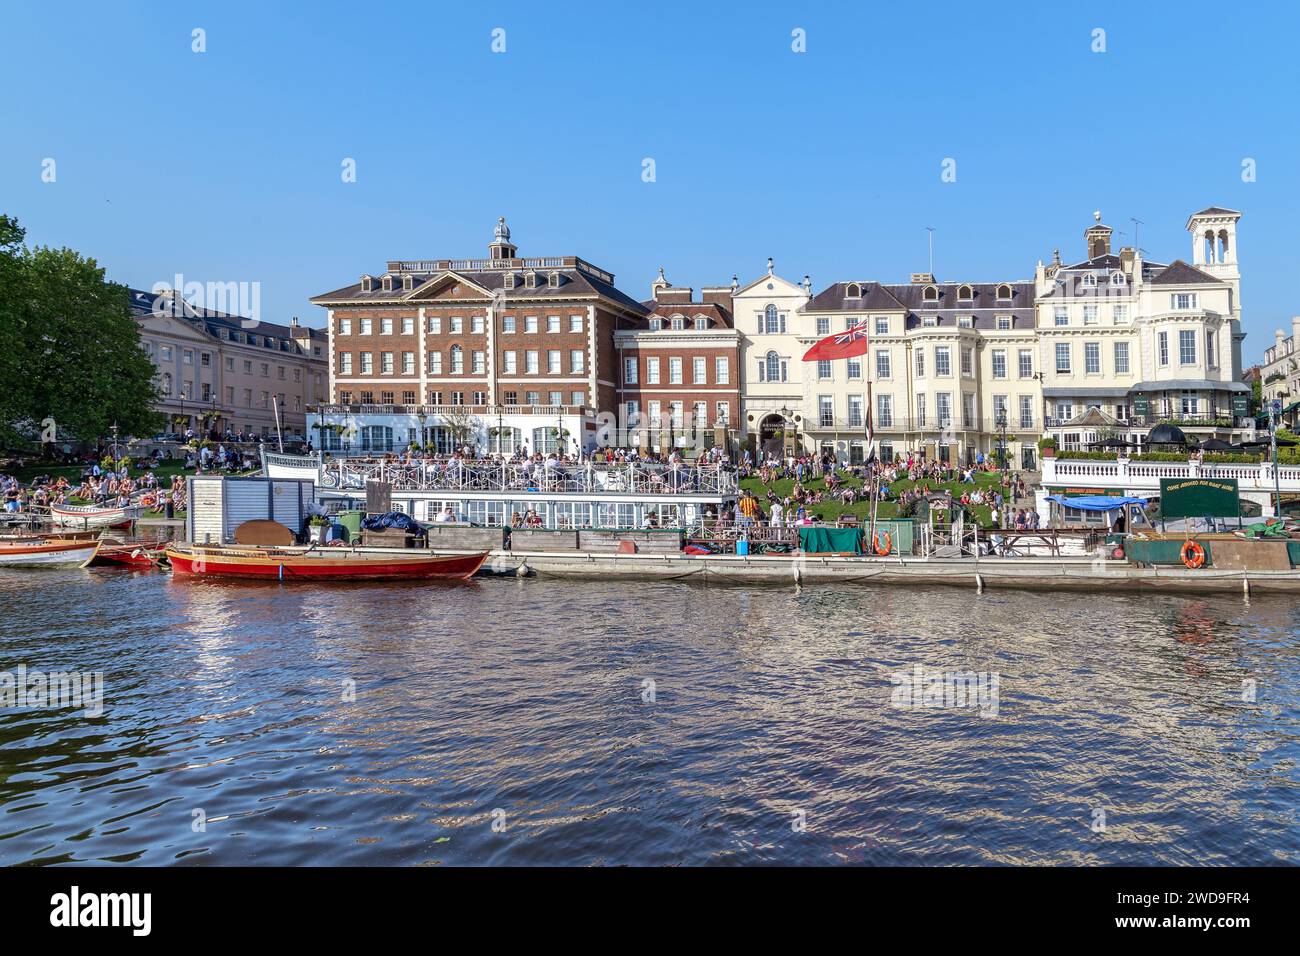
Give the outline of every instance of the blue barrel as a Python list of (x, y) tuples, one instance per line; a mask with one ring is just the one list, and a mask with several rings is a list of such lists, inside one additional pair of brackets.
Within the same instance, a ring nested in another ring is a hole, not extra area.
[(749, 553), (749, 542), (746, 540), (740, 540), (736, 542), (736, 555), (743, 555), (747, 556)]

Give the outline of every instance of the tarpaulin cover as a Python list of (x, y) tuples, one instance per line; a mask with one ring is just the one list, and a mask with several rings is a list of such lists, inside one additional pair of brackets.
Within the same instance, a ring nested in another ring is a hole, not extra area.
[(418, 534), (423, 530), (417, 521), (409, 515), (401, 512), (390, 512), (388, 513), (367, 515), (362, 522), (362, 527), (367, 530), (375, 531), (390, 530), (403, 530)]
[(807, 552), (847, 552), (857, 554), (862, 554), (862, 530), (857, 528), (840, 528), (800, 527), (800, 549)]
[(1127, 505), (1145, 505), (1148, 499), (1137, 497), (1091, 495), (1070, 497), (1059, 495), (1047, 496), (1050, 500), (1069, 507), (1084, 511), (1095, 512), (1102, 512), (1115, 510)]

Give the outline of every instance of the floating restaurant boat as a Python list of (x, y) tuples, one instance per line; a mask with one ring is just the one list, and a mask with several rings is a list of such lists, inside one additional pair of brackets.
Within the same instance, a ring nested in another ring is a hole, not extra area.
[(85, 566), (94, 556), (100, 544), (97, 540), (49, 538), (34, 539), (0, 542), (0, 567), (30, 567), (45, 568)]
[(488, 558), (488, 552), (452, 555), (420, 553), (402, 549), (348, 549), (305, 547), (274, 548), (170, 545), (165, 552), (175, 574), (184, 575), (254, 578), (268, 580), (311, 580), (360, 581), (447, 579), (462, 580), (474, 575)]
[(60, 504), (50, 506), (50, 520), (55, 526), (81, 528), (121, 528), (126, 527), (139, 518), (144, 510), (139, 506), (115, 507), (106, 507), (91, 505), (72, 505)]

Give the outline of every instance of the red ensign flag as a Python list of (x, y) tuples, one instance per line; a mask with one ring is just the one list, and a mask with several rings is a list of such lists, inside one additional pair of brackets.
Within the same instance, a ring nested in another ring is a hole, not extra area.
[(803, 361), (807, 362), (812, 361), (842, 359), (863, 355), (869, 350), (867, 324), (863, 323), (844, 332), (830, 335), (816, 343), (803, 355)]

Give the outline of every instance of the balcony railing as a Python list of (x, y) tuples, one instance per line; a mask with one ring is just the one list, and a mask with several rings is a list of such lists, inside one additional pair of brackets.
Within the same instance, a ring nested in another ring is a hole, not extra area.
[(325, 488), (362, 491), (369, 480), (391, 483), (395, 491), (444, 491), (609, 494), (687, 494), (732, 495), (738, 493), (735, 467), (724, 465), (653, 464), (639, 463), (621, 465), (593, 462), (581, 465), (451, 460), (406, 462), (349, 458), (329, 461), (322, 466), (321, 483)]
[[(1117, 420), (1118, 424), (1113, 427), (1149, 427), (1163, 423), (1173, 424), (1183, 428), (1249, 428), (1254, 426), (1254, 419), (1247, 417), (1234, 417), (1230, 411), (1215, 413), (1167, 414), (1154, 413), (1143, 416), (1131, 414)], [(1106, 426), (1089, 426), (1073, 424), (1073, 418), (1047, 417), (1047, 428), (1073, 427), (1078, 428), (1097, 428)]]
[[(876, 434), (887, 432), (930, 433), (938, 434), (943, 432), (992, 434), (1001, 431), (996, 419), (987, 418), (964, 419), (956, 415), (943, 422), (936, 415), (923, 419), (895, 415), (883, 418), (877, 414), (871, 423)], [(829, 431), (852, 431), (865, 432), (866, 420), (850, 417), (835, 417), (828, 425), (825, 418), (819, 418), (808, 426), (808, 431), (814, 433)], [(1007, 418), (1006, 429), (1007, 433), (1039, 432), (1035, 419), (1023, 419), (1013, 414)]]
[(486, 418), (501, 415), (533, 415), (553, 418), (560, 415), (579, 415), (590, 417), (596, 415), (596, 410), (588, 406), (576, 405), (535, 405), (523, 404), (501, 405), (478, 405), (472, 404), (450, 405), (428, 405), (378, 404), (374, 403), (354, 404), (325, 404), (307, 407), (307, 412), (322, 415), (376, 415), (417, 416), (422, 413), (431, 418), (449, 415), (476, 415)]

